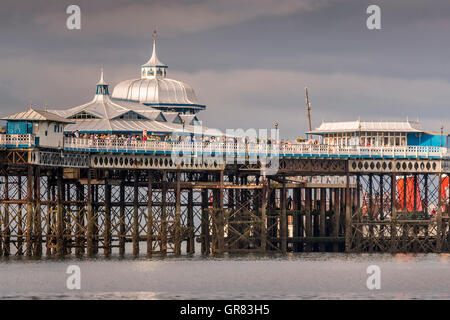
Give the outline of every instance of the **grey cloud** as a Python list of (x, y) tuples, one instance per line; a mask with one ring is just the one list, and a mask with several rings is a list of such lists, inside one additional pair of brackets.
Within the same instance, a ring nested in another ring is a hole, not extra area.
[[(163, 29), (166, 36), (171, 36), (202, 31), (224, 26), (237, 24), (261, 17), (290, 15), (300, 11), (311, 11), (340, 0), (249, 0), (193, 1), (165, 0), (167, 1), (132, 1), (117, 3), (108, 3), (108, 5), (100, 7), (91, 5), (92, 2), (80, 1), (83, 25), (82, 29), (91, 36), (107, 35), (124, 36), (139, 36), (148, 37), (155, 28)], [(61, 34), (66, 33), (63, 22), (67, 17), (58, 5), (58, 11), (53, 8), (44, 12), (39, 12), (34, 18), (34, 23), (47, 27), (49, 31)]]
[[(312, 107), (313, 124), (317, 126), (322, 121), (337, 121), (353, 120), (359, 117), (364, 120), (399, 120), (419, 118), (431, 126), (427, 129), (437, 129), (446, 119), (441, 118), (447, 109), (447, 102), (450, 96), (450, 82), (430, 79), (413, 80), (391, 77), (368, 76), (348, 73), (326, 74), (269, 70), (242, 70), (240, 71), (220, 72), (208, 71), (191, 74), (177, 73), (178, 77), (194, 85), (203, 101), (208, 104), (208, 110), (201, 115), (207, 124), (222, 129), (230, 127), (257, 128), (272, 128), (274, 121), (279, 121), (282, 135), (291, 138), (301, 135), (307, 128), (304, 94), (304, 87), (309, 86)], [(432, 105), (432, 109), (426, 107)]]

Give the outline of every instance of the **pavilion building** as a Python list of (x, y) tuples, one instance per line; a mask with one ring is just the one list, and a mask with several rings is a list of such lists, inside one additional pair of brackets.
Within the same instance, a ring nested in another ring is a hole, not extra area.
[(88, 103), (65, 110), (49, 110), (50, 112), (73, 122), (65, 127), (65, 132), (73, 132), (77, 131), (81, 134), (140, 134), (145, 133), (155, 135), (165, 135), (175, 133), (186, 133), (194, 131), (194, 126), (200, 122), (197, 116), (198, 112), (205, 109), (205, 105), (199, 103), (192, 87), (183, 82), (167, 78), (167, 66), (158, 59), (156, 52), (156, 32), (153, 41), (153, 52), (148, 62), (141, 66), (140, 78), (123, 81), (116, 85), (111, 94), (102, 70), (100, 80), (96, 86), (96, 93), (93, 99)]
[(310, 135), (317, 135), (321, 137), (321, 143), (328, 145), (351, 146), (391, 147), (412, 146), (424, 146), (447, 147), (448, 143), (448, 134), (425, 131), (421, 126), (419, 122), (403, 121), (381, 121), (377, 122), (356, 120), (358, 121), (340, 122), (324, 122), (317, 128), (306, 133)]

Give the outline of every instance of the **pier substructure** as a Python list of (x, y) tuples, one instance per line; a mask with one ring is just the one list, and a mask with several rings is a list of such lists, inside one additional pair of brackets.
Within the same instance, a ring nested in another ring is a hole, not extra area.
[(281, 159), (278, 173), (266, 175), (259, 164), (243, 164), (221, 165), (210, 163), (179, 165), (171, 164), (170, 157), (161, 156), (151, 161), (143, 156), (105, 157), (68, 154), (64, 159), (46, 152), (41, 164), (24, 151), (14, 156), (4, 155), (0, 170), (0, 256), (23, 255), (28, 257), (78, 255), (94, 256), (100, 254), (108, 256), (113, 254), (139, 256), (201, 254), (317, 252), (450, 252), (448, 175), (450, 166), (446, 160), (374, 160), (352, 159)]

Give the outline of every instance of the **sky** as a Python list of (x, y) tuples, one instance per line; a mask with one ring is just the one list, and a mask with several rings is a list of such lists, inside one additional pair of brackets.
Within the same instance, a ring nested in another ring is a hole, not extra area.
[[(445, 131), (450, 132), (448, 112), (450, 101), (450, 2), (446, 0), (159, 0), (152, 1), (122, 0), (109, 1), (53, 0), (2, 0), (0, 6), (0, 115), (23, 111), (30, 103), (36, 108), (67, 108), (83, 104), (93, 99), (101, 67), (112, 89), (119, 81), (139, 77), (140, 67), (151, 55), (152, 31), (158, 29), (158, 58), (169, 66), (168, 77), (185, 82), (193, 86), (200, 101), (208, 107), (198, 115), (205, 125), (221, 129), (243, 128), (270, 129), (278, 122), (281, 136), (288, 138), (302, 137), (308, 128), (303, 87), (308, 87), (312, 111), (312, 126), (317, 127), (323, 121), (378, 120), (419, 120), (425, 129), (437, 132), (442, 124)], [(77, 4), (81, 9), (81, 30), (70, 30), (66, 28), (67, 6)], [(369, 30), (366, 25), (368, 6), (373, 4), (381, 7), (381, 30)]]

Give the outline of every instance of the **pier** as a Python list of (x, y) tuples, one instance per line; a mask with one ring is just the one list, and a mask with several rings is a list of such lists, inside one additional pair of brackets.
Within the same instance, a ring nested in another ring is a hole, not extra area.
[(355, 121), (322, 123), (317, 129), (308, 131), (309, 140), (282, 141), (275, 121), (275, 136), (221, 135), (218, 130), (202, 127), (197, 115), (207, 107), (198, 101), (192, 87), (183, 82), (167, 78), (168, 67), (157, 58), (155, 31), (151, 58), (138, 68), (140, 78), (120, 81), (111, 94), (102, 69), (93, 100), (68, 109), (46, 110), (30, 109), (1, 119), (7, 122), (6, 129), (0, 135), (0, 255), (48, 256), (114, 254), (134, 256), (243, 253), (338, 252), (450, 252), (449, 211), (449, 187), (450, 159), (448, 134), (425, 131), (417, 121), (373, 122)]
[[(398, 150), (372, 150), (370, 155), (358, 156), (359, 150), (352, 154), (345, 154), (338, 148), (317, 153), (314, 145), (271, 145), (270, 149), (279, 152), (279, 166), (276, 173), (265, 175), (262, 148), (254, 146), (256, 156), (250, 147), (224, 146), (212, 162), (211, 150), (197, 146), (185, 145), (186, 149), (162, 143), (141, 147), (152, 152), (137, 152), (138, 145), (130, 146), (130, 152), (125, 152), (114, 143), (99, 147), (100, 141), (92, 141), (89, 147), (83, 139), (65, 138), (64, 148), (59, 151), (22, 144), (34, 140), (25, 136), (18, 146), (14, 137), (2, 136), (0, 184), (0, 254), (5, 255), (48, 256), (69, 254), (93, 256), (99, 254), (172, 255), (193, 254), (198, 247), (203, 255), (229, 253), (346, 252), (450, 252), (449, 213), (449, 199), (442, 186), (450, 171), (450, 159), (445, 148)], [(171, 150), (182, 151), (190, 155), (190, 161), (176, 162)], [(312, 154), (300, 150), (309, 148)]]

